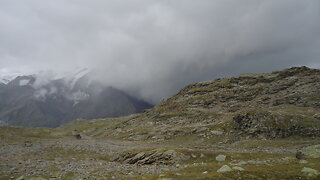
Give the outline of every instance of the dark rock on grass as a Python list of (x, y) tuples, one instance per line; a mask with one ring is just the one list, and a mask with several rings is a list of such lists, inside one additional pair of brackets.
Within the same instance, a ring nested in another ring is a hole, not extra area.
[(34, 144), (30, 141), (25, 141), (24, 144), (25, 147), (32, 147), (33, 145)]
[(73, 129), (72, 134), (75, 138), (79, 140), (83, 138), (82, 137), (79, 131), (78, 130), (74, 130)]
[(296, 158), (300, 160), (305, 159), (305, 155), (301, 152), (299, 150), (296, 154)]

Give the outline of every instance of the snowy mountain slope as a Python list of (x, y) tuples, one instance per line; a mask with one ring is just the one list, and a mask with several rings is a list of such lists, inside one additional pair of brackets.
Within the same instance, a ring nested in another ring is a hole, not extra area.
[(89, 119), (96, 118), (113, 117), (122, 116), (143, 111), (144, 109), (152, 107), (151, 105), (143, 101), (129, 95), (121, 90), (108, 86), (103, 85), (98, 82), (91, 79), (88, 74), (89, 72), (86, 68), (67, 77), (61, 77), (43, 72), (39, 74), (26, 76), (19, 76), (8, 82), (0, 84), (0, 123), (4, 124), (24, 126), (36, 126), (55, 127), (75, 119), (82, 118)]

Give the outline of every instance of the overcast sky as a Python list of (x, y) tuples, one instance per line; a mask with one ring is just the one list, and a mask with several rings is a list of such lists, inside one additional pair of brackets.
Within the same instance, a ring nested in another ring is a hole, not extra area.
[(166, 0), (17, 0), (0, 0), (0, 75), (11, 73), (33, 73), (42, 70), (53, 70), (58, 72), (73, 71), (78, 68), (87, 67), (93, 70), (101, 80), (107, 84), (120, 88), (128, 89), (135, 94), (152, 102), (157, 102), (163, 98), (167, 97), (190, 82), (214, 79), (218, 77), (236, 75), (240, 73), (257, 72), (265, 72), (293, 66), (305, 65), (316, 68), (320, 68), (320, 0), (314, 0)]

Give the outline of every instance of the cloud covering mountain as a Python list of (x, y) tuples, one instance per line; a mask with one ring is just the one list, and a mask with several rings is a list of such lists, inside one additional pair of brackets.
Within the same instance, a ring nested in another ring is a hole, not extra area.
[(129, 95), (125, 92), (109, 86), (105, 86), (97, 81), (91, 80), (85, 70), (72, 76), (53, 79), (45, 79), (43, 74), (38, 74), (27, 76), (19, 76), (5, 85), (5, 83), (0, 84), (0, 124), (11, 125), (39, 127), (55, 127), (75, 119), (88, 119), (123, 116), (140, 112), (152, 106), (143, 101)]
[(295, 65), (305, 65), (313, 67), (320, 67), (320, 22), (320, 1), (316, 0), (303, 1), (299, 0), (270, 0), (266, 1), (248, 0), (241, 1), (235, 0), (204, 0), (200, 1), (188, 0), (164, 0), (160, 1), (152, 0), (66, 0), (31, 0), (27, 1), (9, 0), (0, 1), (0, 75), (21, 72), (25, 74), (32, 73), (42, 70), (53, 70), (57, 72), (72, 71), (81, 67), (86, 67), (92, 70), (95, 77), (104, 83), (122, 89), (130, 89), (131, 93), (149, 100), (151, 102), (157, 102), (173, 93), (184, 85), (195, 81), (212, 79), (216, 77), (233, 75), (244, 72), (254, 72), (269, 71)]

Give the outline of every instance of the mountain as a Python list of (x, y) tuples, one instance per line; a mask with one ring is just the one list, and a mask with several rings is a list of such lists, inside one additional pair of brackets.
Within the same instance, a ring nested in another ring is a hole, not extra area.
[(7, 84), (18, 76), (20, 76), (16, 73), (15, 73), (8, 75), (4, 75), (0, 76), (0, 84)]
[(151, 108), (151, 105), (143, 101), (133, 97), (122, 91), (113, 87), (105, 86), (97, 82), (90, 79), (87, 70), (82, 70), (71, 77), (45, 79), (41, 75), (19, 76), (8, 82), (0, 84), (0, 120), (1, 124), (36, 127), (55, 127), (75, 119), (89, 119), (122, 116), (140, 112), (147, 108)]
[[(223, 78), (205, 82), (200, 82), (189, 85), (172, 97), (162, 102), (153, 108), (140, 114), (115, 121), (100, 120), (99, 126), (96, 130), (100, 136), (121, 138), (129, 140), (174, 141), (182, 138), (184, 143), (188, 142), (192, 143), (196, 142), (200, 144), (236, 142), (242, 139), (255, 138), (266, 139), (279, 138), (283, 138), (295, 136), (306, 137), (320, 137), (320, 70), (303, 67), (296, 67), (270, 73), (256, 74), (246, 74), (235, 77)], [(84, 130), (87, 127), (86, 122), (82, 122)], [(81, 123), (77, 122), (77, 126), (81, 126)], [(104, 122), (104, 126), (100, 124)]]
[[(121, 117), (86, 120), (75, 120), (55, 128), (40, 128), (0, 126), (0, 179), (122, 179), (145, 179), (149, 180), (170, 179), (174, 180), (185, 179), (219, 179), (224, 180), (243, 179), (254, 180), (258, 179), (265, 180), (291, 179), (312, 180), (320, 179), (320, 70), (303, 67), (294, 67), (275, 72), (258, 74), (246, 74), (235, 77), (222, 78), (210, 81), (194, 83), (185, 87), (175, 95), (152, 108), (137, 114)], [(110, 107), (104, 102), (97, 102), (95, 98), (91, 101), (92, 94), (99, 94), (95, 97), (120, 97), (121, 102), (126, 100), (135, 104), (144, 105), (119, 91), (109, 87), (101, 89), (101, 84), (87, 81), (88, 77), (78, 78), (71, 91), (66, 87), (61, 79), (50, 83), (46, 86), (40, 86), (47, 90), (37, 97), (41, 97), (42, 102), (50, 102), (48, 98), (59, 104), (61, 109), (68, 108), (69, 104), (60, 103), (66, 96), (71, 99), (70, 104), (77, 107), (88, 106), (93, 108), (83, 109), (84, 115), (99, 106), (93, 106), (93, 102), (102, 103), (104, 107)], [(21, 89), (13, 88), (11, 93), (17, 93), (10, 101), (18, 103), (14, 107), (30, 96), (19, 92), (34, 93), (34, 89), (30, 84), (37, 84), (37, 80), (33, 83), (34, 79), (29, 77), (20, 77), (19, 81), (10, 83), (14, 86), (24, 84)], [(31, 109), (39, 109), (39, 114), (44, 111), (33, 101), (28, 106), (24, 106), (27, 115), (35, 117), (35, 113)], [(49, 113), (55, 109), (59, 113), (56, 106), (49, 106)], [(51, 91), (50, 86), (61, 87)]]

